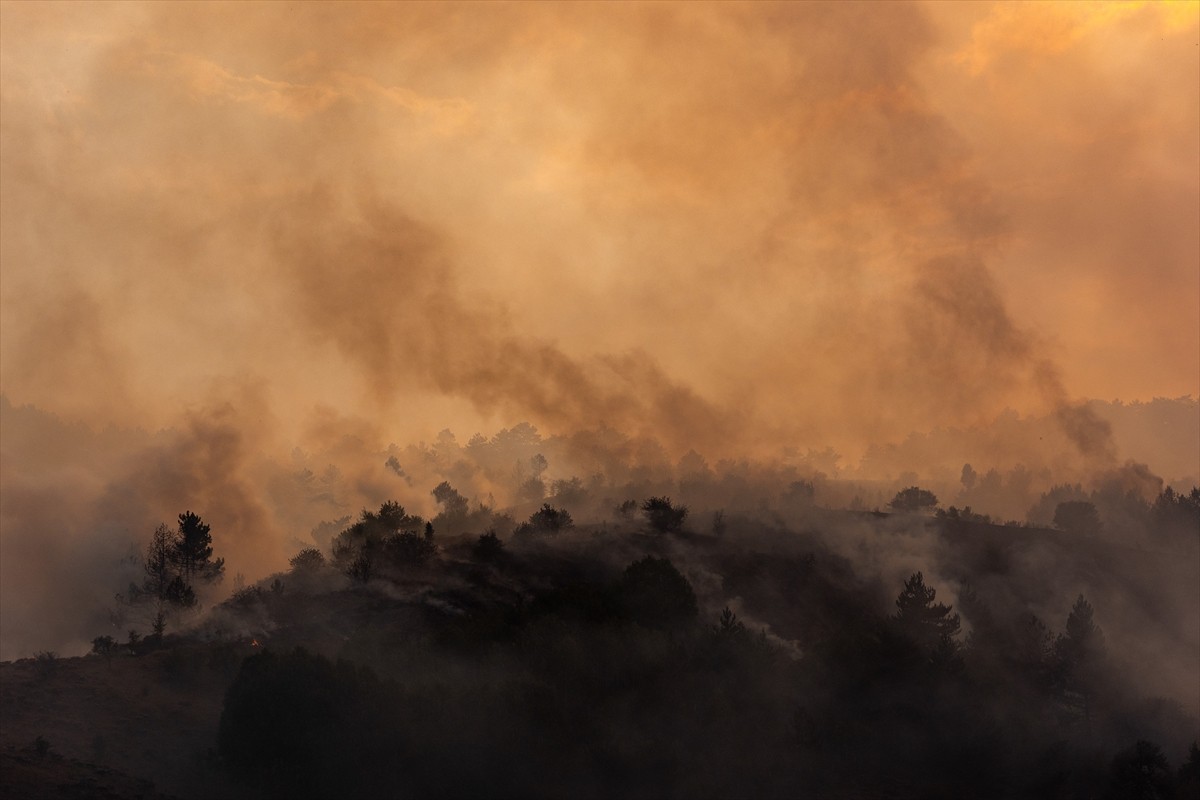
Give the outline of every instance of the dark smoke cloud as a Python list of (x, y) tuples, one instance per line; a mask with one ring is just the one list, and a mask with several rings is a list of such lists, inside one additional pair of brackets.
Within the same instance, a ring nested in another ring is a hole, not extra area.
[[(560, 429), (609, 422), (682, 420), (666, 437), (684, 450), (709, 425), (711, 443), (762, 451), (781, 435), (854, 449), (942, 421), (979, 421), (1012, 404), (1069, 405), (1065, 390), (1033, 386), (1028, 373), (1049, 354), (1015, 322), (989, 269), (1013, 236), (1012, 207), (984, 177), (970, 139), (954, 125), (960, 111), (926, 87), (927, 64), (955, 44), (921, 6), (802, 5), (729, 9), (550, 7), (477, 11), (345, 6), (336, 14), (305, 8), (297, 24), (280, 28), (261, 8), (227, 25), (220, 7), (131, 8), (119, 18), (97, 13), (70, 23), (91, 36), (72, 67), (36, 61), (31, 42), (53, 43), (65, 21), (34, 11), (8, 13), (30, 40), (13, 45), (5, 124), (9, 229), (42, 220), (24, 236), (7, 237), (6, 298), (23, 297), (6, 313), (6, 392), (64, 409), (99, 382), (114, 400), (92, 414), (168, 423), (195, 379), (247, 372), (265, 377), (291, 426), (308, 411), (302, 397), (378, 416), (424, 386), (423, 419), (440, 394), (493, 421), (515, 409)], [(31, 291), (34, 274), (51, 275), (92, 304), (108, 369), (53, 395), (37, 377), (46, 311), (62, 305), (56, 290)], [(337, 355), (312, 343), (316, 332), (334, 341)]]
[[(58, 447), (59, 461), (22, 444), (28, 418), (5, 412), (5, 548), (49, 528), (69, 542), (103, 528), (137, 536), (189, 506), (211, 517), (227, 551), (258, 573), (321, 520), (338, 519), (407, 485), (387, 464), (389, 443), (431, 440), (433, 430), (498, 430), (525, 418), (548, 433), (579, 434), (578, 463), (630, 474), (696, 451), (709, 459), (778, 458), (785, 448), (836, 448), (852, 466), (871, 443), (900, 443), (914, 430), (991, 424), (1007, 408), (1055, 416), (1078, 454), (1059, 458), (1066, 470), (1111, 469), (1125, 456), (1080, 394), (1148, 396), (1200, 391), (1191, 331), (1197, 329), (1194, 224), (1176, 225), (1196, 205), (1194, 81), (1194, 14), (1152, 8), (1106, 14), (1047, 7), (959, 9), (903, 4), (441, 6), (360, 4), (62, 6), (32, 3), (3, 5), (0, 180), (0, 389), (8, 399), (90, 424), (80, 442), (116, 425), (108, 445)], [(498, 482), (467, 470), (449, 473), (484, 497)], [(407, 453), (397, 459), (415, 486), (435, 470)], [(1064, 44), (1013, 35), (1051, 19)], [(1130, 55), (1120, 76), (1095, 57), (1113, 45)], [(57, 523), (20, 498), (58, 498)], [(42, 558), (23, 586), (61, 576)], [(1040, 86), (1047, 58), (1064, 79)], [(1122, 357), (1088, 359), (1100, 341)], [(1153, 286), (1131, 265), (1143, 255)], [(1074, 148), (1081, 127), (1101, 134)], [(996, 459), (1014, 460), (997, 436)], [(1082, 119), (1053, 115), (1062, 102)]]
[[(468, 398), (482, 413), (504, 417), (529, 415), (563, 431), (586, 419), (637, 435), (656, 435), (678, 449), (694, 439), (728, 438), (735, 426), (730, 416), (669, 377), (643, 352), (575, 359), (554, 345), (522, 334), (506, 317), (464, 303), (446, 247), (433, 232), (393, 209), (374, 204), (362, 209), (337, 207), (326, 195), (312, 203), (311, 216), (298, 216), (292, 208), (274, 237), (282, 252), (279, 260), (298, 289), (299, 306), (313, 335), (335, 341), (344, 354), (362, 365), (381, 404), (400, 392), (406, 383), (415, 382), (444, 393)], [(349, 229), (336, 222), (348, 217), (359, 217), (359, 224)]]

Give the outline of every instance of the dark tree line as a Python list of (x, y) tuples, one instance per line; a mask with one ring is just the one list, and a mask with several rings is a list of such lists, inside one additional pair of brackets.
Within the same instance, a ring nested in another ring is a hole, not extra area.
[(365, 583), (382, 573), (423, 565), (437, 554), (432, 524), (415, 515), (408, 514), (403, 506), (395, 501), (382, 503), (378, 512), (363, 510), (358, 521), (341, 532), (335, 539), (332, 546), (333, 564), (357, 582)]
[[(1094, 607), (1077, 597), (1058, 636), (1030, 613), (1010, 617), (988, 596), (963, 586), (956, 608), (942, 601), (920, 571), (905, 580), (888, 613), (876, 610), (843, 564), (827, 555), (754, 558), (720, 549), (702, 557), (704, 570), (720, 575), (753, 614), (771, 615), (783, 627), (792, 611), (808, 632), (802, 658), (728, 608), (706, 622), (690, 580), (668, 558), (644, 555), (615, 573), (583, 554), (548, 559), (546, 547), (509, 548), (491, 531), (458, 551), (487, 569), (465, 572), (475, 589), (449, 591), (460, 611), (422, 614), (422, 628), (403, 634), (362, 631), (371, 660), (394, 648), (394, 661), (376, 661), (380, 671), (299, 651), (270, 652), (247, 659), (226, 700), (218, 749), (231, 771), (269, 797), (459, 796), (483, 797), (636, 796), (691, 797), (1170, 797), (1200, 765), (1174, 768), (1135, 720), (1141, 711), (1113, 670)], [(455, 665), (451, 682), (443, 665), (423, 677), (413, 664)], [(457, 570), (451, 553), (435, 569)]]

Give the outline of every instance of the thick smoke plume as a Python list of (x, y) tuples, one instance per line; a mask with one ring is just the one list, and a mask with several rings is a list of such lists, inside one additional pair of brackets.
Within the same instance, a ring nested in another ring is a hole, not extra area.
[[(439, 474), (481, 499), (512, 489), (493, 475), (425, 469), (388, 444), (433, 440), (439, 430), (496, 432), (526, 419), (547, 433), (578, 434), (577, 463), (553, 463), (560, 480), (602, 469), (653, 472), (693, 451), (712, 461), (796, 461), (789, 453), (818, 454), (865, 479), (869, 457), (919, 431), (984, 429), (1008, 411), (1059, 422), (1056, 438), (1015, 457), (999, 435), (975, 463), (1050, 463), (1074, 481), (1140, 457), (1083, 398), (1200, 395), (1200, 278), (1197, 50), (1195, 6), (1042, 7), (863, 4), (429, 6), (367, 4), (70, 6), (24, 3), (1, 7), (0, 390), (4, 395), (4, 644), (70, 605), (43, 588), (71, 576), (103, 598), (129, 544), (189, 506), (204, 513), (235, 569), (263, 575), (320, 521), (337, 520)], [(932, 450), (928, 464), (967, 460), (951, 447)], [(590, 439), (622, 441), (618, 459)]]

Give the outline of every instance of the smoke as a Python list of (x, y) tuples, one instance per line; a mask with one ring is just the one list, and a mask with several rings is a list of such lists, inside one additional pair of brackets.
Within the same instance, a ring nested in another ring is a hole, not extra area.
[[(853, 449), (935, 424), (981, 420), (1009, 405), (1070, 406), (1063, 382), (1033, 375), (1055, 370), (1050, 352), (1011, 315), (992, 270), (1018, 243), (1009, 194), (991, 183), (959, 118), (976, 112), (927, 76), (960, 43), (930, 8), (809, 5), (737, 9), (575, 8), (444, 10), (348, 6), (337, 13), (303, 9), (295, 24), (280, 27), (266, 10), (241, 14), (232, 28), (221, 7), (94, 9), (68, 22), (44, 6), (11, 9), (5, 90), (5, 390), (13, 398), (96, 420), (169, 425), (197, 382), (253, 374), (275, 390), (280, 418), (294, 429), (316, 402), (375, 417), (420, 409), (407, 435), (451, 422), (526, 418), (562, 430), (604, 423), (664, 437), (672, 448), (763, 452), (783, 437)], [(89, 365), (49, 378), (47, 351), (61, 364)], [(987, 77), (979, 57), (962, 74)]]
[[(707, 440), (730, 437), (734, 420), (670, 378), (644, 353), (573, 358), (554, 345), (523, 334), (504, 318), (463, 303), (450, 262), (437, 236), (398, 211), (372, 203), (366, 208), (338, 208), (324, 195), (302, 216), (291, 210), (272, 237), (283, 250), (278, 260), (294, 283), (310, 334), (335, 342), (346, 357), (360, 363), (381, 406), (407, 382), (469, 400), (482, 413), (504, 417), (527, 415), (565, 431), (584, 421), (608, 425), (635, 435), (655, 435), (678, 449), (697, 437)], [(360, 223), (349, 230), (323, 221), (359, 217)]]
[[(936, 5), (538, 6), (305, 5), (284, 9), (197, 4), (61, 7), (29, 3), (3, 6), (0, 147), (0, 391), (14, 404), (60, 415), (56, 461), (24, 438), (32, 417), (5, 407), (3, 545), (28, 565), (19, 591), (34, 594), (70, 573), (52, 553), (101, 529), (135, 539), (189, 506), (212, 522), (219, 549), (249, 574), (265, 573), (318, 522), (338, 519), (422, 483), (437, 470), (387, 445), (430, 440), (435, 430), (494, 431), (520, 420), (578, 439), (558, 478), (644, 475), (694, 449), (709, 459), (781, 459), (789, 448), (834, 449), (852, 466), (868, 448), (943, 426), (987, 426), (1006, 409), (1054, 416), (1078, 455), (1060, 456), (1074, 472), (1112, 470), (1123, 457), (1104, 421), (1075, 397), (1200, 394), (1200, 321), (1192, 268), (1200, 252), (1193, 224), (1173, 225), (1197, 205), (1195, 82), (1194, 13), (1150, 8), (1102, 19), (1054, 8), (951, 10)], [(505, 497), (507, 463), (485, 474), (438, 464), (462, 490)], [(1019, 32), (1045, 16), (1062, 42), (1034, 48)], [(1117, 44), (1125, 55), (1119, 72), (1096, 56)], [(44, 520), (32, 497), (56, 506), (57, 521)], [(1065, 80), (1039, 85), (1049, 63)], [(39, 555), (33, 536), (56, 542)]]

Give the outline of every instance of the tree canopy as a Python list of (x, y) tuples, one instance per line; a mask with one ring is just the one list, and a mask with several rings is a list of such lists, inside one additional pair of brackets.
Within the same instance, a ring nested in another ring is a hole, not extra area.
[(622, 576), (618, 589), (622, 606), (633, 620), (652, 628), (670, 628), (680, 626), (696, 618), (698, 614), (698, 605), (692, 586), (668, 559), (648, 556), (629, 565)]
[(910, 575), (896, 601), (897, 611), (893, 618), (905, 634), (922, 647), (933, 648), (949, 645), (960, 631), (960, 616), (952, 612), (952, 606), (935, 602), (936, 590), (924, 583), (922, 571)]
[(421, 517), (408, 514), (402, 505), (394, 501), (382, 503), (378, 512), (363, 510), (358, 521), (338, 534), (333, 543), (332, 550), (334, 564), (355, 580), (365, 583), (382, 567), (406, 567), (422, 565), (435, 555), (438, 549), (433, 540), (433, 529)]
[(118, 600), (136, 606), (150, 606), (154, 611), (153, 626), (156, 633), (161, 633), (173, 611), (195, 607), (198, 601), (196, 583), (215, 583), (223, 577), (224, 558), (213, 559), (212, 539), (209, 525), (190, 510), (178, 516), (178, 527), (173, 529), (163, 522), (156, 527), (144, 552), (142, 562), (142, 580), (138, 583), (130, 583), (127, 595), (118, 595)]
[(931, 491), (915, 486), (911, 486), (898, 492), (888, 504), (893, 510), (903, 512), (915, 512), (937, 507), (939, 500)]
[(672, 504), (670, 497), (651, 497), (643, 503), (642, 510), (648, 522), (653, 529), (661, 533), (675, 532), (680, 530), (688, 513), (687, 506)]
[(538, 533), (553, 535), (573, 526), (574, 522), (570, 513), (564, 509), (557, 508), (549, 504), (545, 503), (529, 517), (528, 521), (519, 526), (517, 532), (521, 534)]
[(173, 549), (173, 557), (180, 575), (186, 584), (192, 584), (198, 579), (208, 583), (214, 582), (222, 576), (224, 568), (224, 558), (213, 559), (211, 528), (199, 516), (189, 510), (178, 516), (178, 532)]

